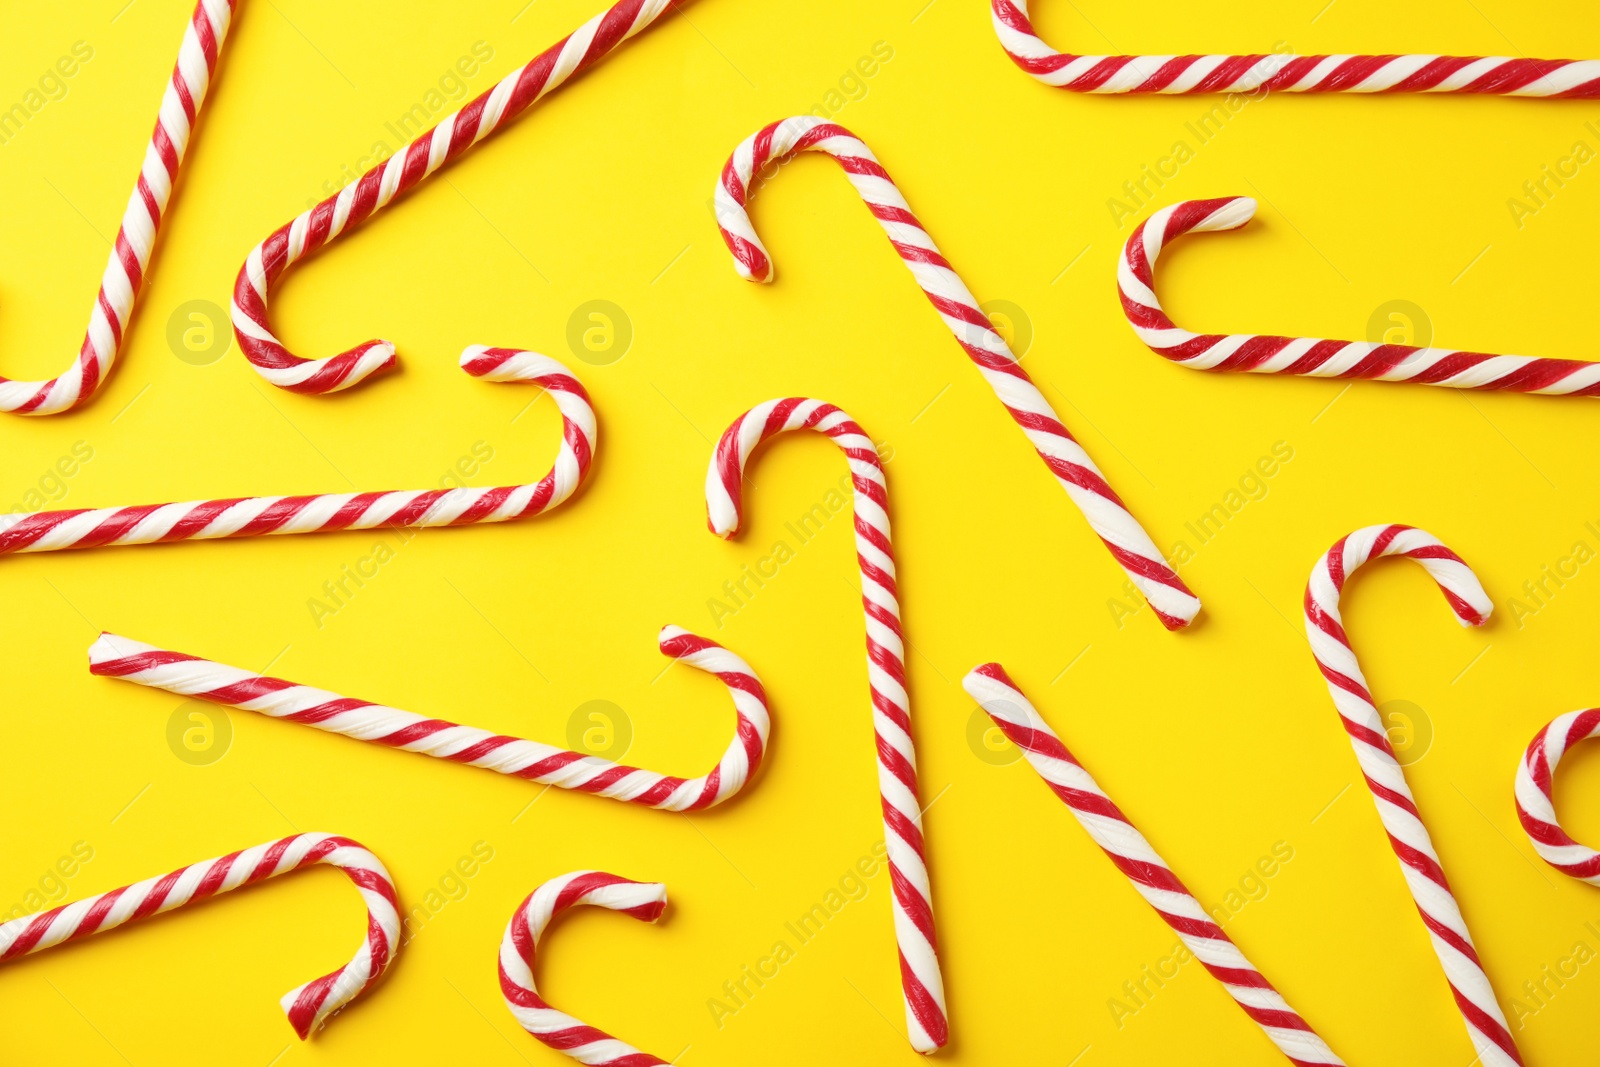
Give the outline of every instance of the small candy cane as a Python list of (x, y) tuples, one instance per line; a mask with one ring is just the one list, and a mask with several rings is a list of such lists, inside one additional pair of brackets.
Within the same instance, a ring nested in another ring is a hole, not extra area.
[(1298, 1067), (1344, 1064), (1243, 954), (1068, 749), (997, 662), (976, 667), (963, 679), (964, 688), (1015, 745), (1087, 832), (1190, 951), (1288, 1059)]
[(1600, 708), (1564, 714), (1543, 728), (1530, 744), (1519, 766), (1515, 781), (1515, 795), (1519, 818), (1535, 849), (1548, 864), (1572, 877), (1600, 887), (1600, 852), (1574, 841), (1558, 823), (1553, 800), (1553, 776), (1558, 764), (1574, 744), (1600, 735)]
[(789, 430), (814, 430), (829, 437), (847, 456), (852, 478), (855, 537), (866, 622), (869, 683), (873, 705), (881, 805), (894, 891), (893, 911), (910, 1043), (918, 1052), (929, 1053), (947, 1044), (948, 1026), (927, 868), (904, 664), (904, 648), (887, 505), (886, 477), (875, 445), (862, 428), (838, 407), (817, 400), (791, 398), (766, 402), (741, 415), (720, 438), (708, 470), (706, 488), (709, 528), (720, 537), (733, 538), (742, 522), (743, 482), (750, 455), (764, 440)]
[(603, 907), (654, 924), (666, 908), (666, 889), (662, 883), (640, 883), (602, 872), (578, 871), (545, 882), (521, 903), (507, 926), (499, 952), (499, 981), (506, 1005), (522, 1027), (547, 1046), (591, 1067), (669, 1067), (668, 1062), (643, 1052), (549, 1005), (537, 992), (533, 975), (539, 941), (552, 919), (568, 909), (580, 905)]
[(1483, 1067), (1509, 1067), (1522, 1062), (1434, 848), (1342, 624), (1339, 602), (1348, 577), (1369, 560), (1389, 555), (1417, 560), (1437, 583), (1462, 626), (1481, 626), (1492, 612), (1492, 603), (1474, 574), (1458, 556), (1430, 534), (1407, 526), (1383, 525), (1363, 528), (1336, 542), (1313, 569), (1304, 597), (1306, 629), (1313, 653), (1346, 730), (1388, 836)]
[(1492, 57), (1463, 57), (1432, 55), (1119, 55), (1074, 55), (1057, 52), (1038, 36), (1029, 20), (1027, 0), (991, 0), (992, 23), (1005, 51), (1018, 66), (1044, 84), (1075, 92), (1102, 94), (1181, 94), (1268, 91), (1280, 92), (1439, 93), (1579, 98), (1600, 97), (1600, 62)]
[(1162, 308), (1153, 290), (1155, 261), (1171, 241), (1185, 233), (1235, 230), (1254, 217), (1258, 203), (1247, 196), (1183, 202), (1157, 211), (1134, 231), (1119, 262), (1118, 280), (1123, 310), (1139, 339), (1157, 353), (1178, 364), (1200, 370), (1265, 373), (1417, 383), (1463, 389), (1588, 396), (1600, 396), (1600, 364), (1564, 359), (1496, 355), (1432, 348), (1258, 335), (1199, 335), (1176, 326)]
[(729, 690), (738, 717), (735, 737), (711, 774), (688, 780), (627, 766), (584, 754), (347, 697), (104, 633), (89, 650), (91, 673), (310, 726), (323, 731), (480, 768), (550, 786), (579, 791), (668, 811), (694, 811), (715, 805), (740, 791), (760, 765), (771, 726), (763, 685), (743, 660), (714, 642), (668, 626), (659, 635), (661, 653), (720, 679)]
[(268, 315), (267, 294), (291, 266), (349, 231), (488, 137), (521, 113), (646, 28), (676, 4), (677, 0), (621, 0), (451, 115), (341, 191), (279, 228), (250, 253), (236, 280), (231, 316), (241, 350), (259, 373), (274, 385), (300, 393), (323, 394), (348, 388), (395, 364), (395, 346), (386, 340), (371, 340), (328, 359), (305, 359), (293, 354), (272, 330)]
[(0, 924), (0, 962), (42, 951), (71, 940), (95, 934), (309, 866), (323, 864), (339, 868), (358, 887), (368, 914), (366, 939), (352, 961), (338, 970), (288, 992), (280, 1002), (299, 1038), (306, 1039), (381, 977), (401, 943), (399, 909), (394, 883), (383, 863), (362, 845), (348, 838), (322, 833), (302, 833), (197, 864), (154, 878), (46, 911)]
[(770, 259), (746, 211), (754, 176), (766, 167), (800, 151), (819, 151), (837, 160), (942, 319), (1069, 496), (1168, 629), (1181, 629), (1197, 615), (1200, 605), (1033, 382), (924, 229), (883, 167), (865, 144), (843, 127), (805, 115), (767, 126), (738, 147), (725, 166), (715, 194), (715, 210), (722, 236), (734, 256), (737, 273), (749, 280), (769, 282), (774, 274)]
[(158, 117), (104, 273), (86, 335), (76, 359), (65, 373), (50, 381), (22, 381), (0, 378), (0, 411), (36, 415), (56, 414), (76, 407), (92, 398), (110, 376), (151, 259), (155, 239), (229, 30), (237, 0), (199, 0), (186, 29), (175, 66), (162, 99)]
[(531, 382), (543, 387), (562, 413), (563, 437), (553, 469), (538, 483), (504, 487), (352, 493), (308, 496), (236, 498), (171, 504), (0, 515), (0, 555), (120, 545), (382, 528), (422, 528), (508, 521), (540, 514), (561, 504), (579, 487), (590, 467), (597, 438), (595, 417), (584, 388), (560, 362), (528, 352), (475, 346), (465, 351), (460, 363), (470, 375), (492, 382)]

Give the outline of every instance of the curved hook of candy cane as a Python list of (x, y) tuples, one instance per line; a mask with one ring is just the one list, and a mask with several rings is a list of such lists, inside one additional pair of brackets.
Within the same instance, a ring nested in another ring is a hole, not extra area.
[(291, 266), (350, 231), (483, 140), (677, 6), (680, 0), (621, 0), (511, 74), (345, 188), (279, 228), (249, 254), (236, 279), (231, 316), (239, 347), (254, 368), (272, 384), (299, 393), (324, 394), (349, 388), (396, 364), (395, 345), (383, 339), (367, 341), (335, 356), (309, 360), (296, 355), (273, 333), (268, 312), (268, 294)]
[(771, 729), (765, 690), (746, 661), (716, 643), (670, 625), (659, 633), (659, 648), (664, 655), (717, 678), (728, 688), (737, 716), (735, 735), (712, 772), (692, 780), (660, 774), (580, 753), (368, 702), (160, 648), (113, 634), (102, 634), (89, 651), (91, 673), (300, 724), (352, 738), (493, 771), (513, 777), (667, 811), (696, 811), (716, 805), (741, 791), (760, 766)]
[(84, 340), (71, 366), (59, 377), (46, 381), (23, 381), (0, 377), (0, 411), (30, 415), (50, 415), (73, 409), (93, 397), (111, 374), (143, 283), (160, 226), (229, 29), (237, 0), (199, 0), (186, 28), (174, 69), (163, 95), (156, 123), (106, 266)]
[(498, 966), (500, 985), (508, 1009), (527, 1032), (549, 1047), (591, 1067), (669, 1067), (668, 1062), (641, 1051), (549, 1005), (537, 992), (533, 974), (540, 939), (553, 919), (567, 909), (585, 904), (619, 912), (652, 924), (658, 921), (668, 903), (663, 883), (642, 883), (595, 871), (578, 871), (549, 880), (527, 897), (512, 916), (500, 945)]
[(321, 1028), (333, 1015), (379, 980), (401, 945), (399, 907), (393, 879), (381, 861), (361, 844), (345, 837), (322, 833), (302, 833), (186, 867), (168, 874), (0, 924), (0, 962), (52, 948), (60, 944), (169, 911), (308, 866), (326, 865), (338, 868), (357, 886), (367, 911), (367, 930), (362, 946), (347, 965), (288, 992), (280, 1002), (297, 1035), (304, 1040)]
[(836, 159), (873, 214), (929, 301), (1077, 508), (1167, 629), (1181, 629), (1195, 618), (1201, 606), (1034, 383), (912, 211), (895, 184), (867, 146), (845, 128), (810, 116), (800, 116), (767, 126), (740, 145), (726, 163), (713, 200), (719, 227), (742, 278), (769, 283), (773, 276), (772, 261), (754, 229), (746, 207), (754, 178), (794, 153), (816, 150)]
[(286, 497), (253, 497), (165, 504), (0, 515), (0, 555), (110, 546), (352, 530), (441, 527), (517, 520), (547, 512), (572, 496), (589, 471), (597, 441), (596, 419), (585, 389), (564, 365), (547, 357), (520, 350), (472, 346), (461, 356), (466, 373), (486, 381), (531, 383), (542, 386), (558, 407), (562, 418), (562, 440), (552, 470), (536, 483), (500, 487), (352, 493)]
[(855, 540), (865, 613), (869, 680), (877, 741), (879, 786), (888, 854), (894, 885), (894, 915), (910, 1044), (919, 1052), (932, 1052), (948, 1043), (948, 1025), (927, 868), (904, 664), (904, 643), (887, 506), (886, 478), (876, 446), (864, 430), (839, 408), (816, 399), (788, 398), (759, 404), (738, 418), (719, 439), (705, 479), (709, 527), (718, 537), (733, 538), (741, 522), (743, 477), (751, 454), (762, 441), (789, 430), (814, 430), (829, 437), (847, 456), (852, 480)]
[(1574, 360), (1489, 354), (1413, 346), (1245, 334), (1200, 335), (1176, 326), (1161, 307), (1154, 291), (1154, 267), (1162, 251), (1174, 239), (1186, 233), (1223, 231), (1243, 227), (1254, 215), (1258, 204), (1250, 197), (1233, 197), (1183, 202), (1159, 210), (1137, 228), (1125, 246), (1117, 270), (1122, 308), (1137, 337), (1154, 351), (1176, 364), (1200, 370), (1285, 374), (1325, 378), (1408, 382), (1461, 389), (1521, 392), (1551, 395), (1600, 396), (1600, 364)]
[(1018, 748), (1040, 777), (1142, 896), (1285, 1056), (1295, 1065), (1343, 1065), (1342, 1061), (1236, 946), (1138, 830), (1071, 753), (999, 663), (988, 663), (975, 668), (963, 679), (963, 687)]
[(1534, 848), (1547, 863), (1572, 877), (1600, 887), (1600, 853), (1570, 837), (1559, 823), (1553, 800), (1554, 771), (1573, 745), (1600, 735), (1600, 708), (1563, 714), (1543, 728), (1529, 745), (1518, 768), (1514, 789), (1519, 819)]
[(1020, 68), (1044, 84), (1075, 92), (1099, 94), (1174, 94), (1275, 92), (1440, 93), (1579, 98), (1600, 97), (1600, 62), (1430, 55), (1332, 55), (1297, 56), (1288, 51), (1242, 55), (1075, 55), (1058, 52), (1039, 37), (1029, 18), (1027, 0), (991, 0), (992, 23), (1004, 50)]
[(1326, 682), (1407, 883), (1484, 1067), (1509, 1067), (1522, 1062), (1432, 842), (1389, 741), (1385, 727), (1345, 631), (1339, 609), (1342, 592), (1349, 576), (1369, 560), (1386, 556), (1400, 556), (1418, 562), (1436, 582), (1462, 626), (1481, 626), (1492, 612), (1492, 602), (1471, 570), (1455, 553), (1430, 534), (1405, 525), (1381, 525), (1360, 529), (1336, 542), (1313, 568), (1304, 598), (1305, 624), (1313, 655)]

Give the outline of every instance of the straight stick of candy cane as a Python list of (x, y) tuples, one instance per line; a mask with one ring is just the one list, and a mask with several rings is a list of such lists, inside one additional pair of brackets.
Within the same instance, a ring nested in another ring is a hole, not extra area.
[(237, 0), (199, 0), (186, 29), (134, 190), (131, 194), (106, 266), (81, 349), (66, 373), (47, 381), (23, 381), (0, 378), (0, 411), (37, 415), (55, 414), (75, 408), (94, 396), (110, 375), (149, 266), (157, 234), (230, 27)]
[(1349, 576), (1371, 559), (1393, 555), (1418, 561), (1438, 585), (1462, 626), (1481, 626), (1492, 612), (1492, 603), (1473, 572), (1454, 552), (1428, 533), (1404, 525), (1380, 525), (1360, 529), (1336, 542), (1314, 567), (1304, 597), (1305, 624), (1312, 651), (1350, 740), (1380, 817), (1483, 1067), (1507, 1067), (1523, 1063), (1406, 781), (1342, 623), (1339, 601)]
[(102, 932), (296, 870), (319, 864), (338, 868), (357, 886), (368, 913), (365, 941), (349, 964), (286, 993), (280, 1003), (299, 1038), (307, 1039), (337, 1012), (379, 980), (401, 944), (399, 910), (394, 883), (383, 863), (365, 847), (349, 838), (321, 833), (302, 833), (193, 865), (168, 874), (0, 924), (0, 962), (49, 949), (68, 941)]
[(1433, 55), (1328, 55), (1296, 56), (1291, 53), (1232, 55), (1075, 55), (1058, 52), (1039, 37), (1029, 19), (1028, 0), (991, 0), (992, 23), (1004, 50), (1020, 68), (1044, 84), (1074, 92), (1100, 94), (1184, 94), (1268, 91), (1310, 93), (1442, 93), (1554, 98), (1592, 98), (1600, 96), (1600, 62), (1493, 57), (1464, 57)]
[(847, 456), (852, 480), (855, 540), (866, 625), (867, 660), (876, 741), (881, 807), (894, 892), (893, 911), (909, 1039), (915, 1050), (929, 1054), (948, 1043), (948, 1025), (927, 867), (904, 663), (904, 644), (889, 523), (886, 478), (876, 447), (866, 432), (841, 409), (816, 399), (788, 398), (759, 404), (741, 416), (721, 435), (705, 479), (709, 528), (720, 537), (732, 539), (742, 523), (743, 482), (751, 454), (765, 440), (790, 430), (813, 430), (829, 437)]
[(537, 483), (500, 487), (237, 498), (169, 504), (0, 515), (0, 555), (119, 545), (381, 528), (420, 528), (508, 521), (540, 514), (561, 504), (580, 486), (590, 467), (597, 439), (595, 416), (583, 385), (560, 363), (535, 353), (475, 346), (465, 351), (461, 363), (466, 372), (486, 381), (534, 383), (543, 387), (562, 413), (563, 437), (553, 469)]
[(595, 871), (579, 871), (560, 876), (541, 885), (520, 904), (508, 924), (499, 950), (498, 969), (501, 990), (507, 1006), (522, 1027), (547, 1046), (591, 1067), (668, 1067), (668, 1063), (550, 1006), (537, 991), (533, 975), (539, 942), (551, 921), (566, 910), (581, 905), (597, 906), (654, 924), (666, 909), (666, 889), (662, 883), (642, 883)]
[(372, 339), (331, 358), (307, 359), (295, 355), (273, 332), (268, 314), (268, 293), (290, 267), (349, 231), (488, 137), (508, 122), (643, 30), (676, 5), (677, 0), (622, 0), (511, 74), (342, 190), (279, 228), (251, 252), (236, 278), (231, 317), (241, 350), (259, 373), (274, 385), (300, 393), (322, 394), (346, 389), (395, 364), (394, 344)]
[(738, 273), (749, 281), (770, 282), (774, 273), (771, 261), (746, 211), (753, 179), (762, 170), (797, 152), (819, 151), (837, 160), (931, 303), (1055, 477), (1168, 629), (1181, 629), (1197, 615), (1200, 605), (1036, 386), (932, 240), (871, 150), (845, 128), (806, 115), (769, 125), (742, 143), (728, 160), (715, 193), (715, 210), (721, 234), (733, 255)]
[(975, 667), (963, 680), (963, 687), (1019, 749), (1038, 774), (1141, 895), (1292, 1064), (1303, 1067), (1344, 1063), (1249, 961), (1063, 743), (998, 662)]
[(1159, 210), (1137, 228), (1125, 246), (1117, 271), (1122, 308), (1140, 341), (1176, 364), (1196, 369), (1406, 382), (1463, 389), (1587, 396), (1600, 396), (1600, 364), (1574, 360), (1486, 354), (1445, 349), (1247, 334), (1199, 335), (1176, 326), (1161, 307), (1154, 291), (1154, 266), (1165, 247), (1184, 233), (1233, 230), (1243, 226), (1256, 214), (1257, 202), (1248, 196), (1186, 201)]
[(373, 743), (493, 771), (540, 784), (584, 792), (667, 811), (693, 811), (713, 806), (742, 790), (761, 763), (771, 726), (764, 688), (745, 661), (714, 642), (669, 626), (660, 631), (659, 646), (663, 654), (722, 680), (732, 697), (737, 717), (735, 736), (713, 771), (694, 780), (668, 776), (555, 747), (347, 697), (104, 633), (89, 650), (91, 673), (300, 724)]
[(1561, 716), (1542, 729), (1529, 745), (1518, 768), (1514, 791), (1520, 821), (1534, 848), (1547, 863), (1572, 877), (1600, 887), (1600, 852), (1575, 841), (1559, 824), (1553, 801), (1554, 772), (1562, 759), (1574, 744), (1600, 735), (1600, 709), (1591, 708)]

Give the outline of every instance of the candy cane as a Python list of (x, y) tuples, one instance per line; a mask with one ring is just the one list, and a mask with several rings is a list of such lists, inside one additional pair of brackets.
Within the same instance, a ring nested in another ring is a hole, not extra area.
[(1457, 555), (1431, 535), (1405, 525), (1380, 526), (1363, 528), (1336, 542), (1314, 567), (1304, 596), (1306, 630), (1314, 656), (1325, 679), (1410, 890), (1484, 1067), (1505, 1067), (1522, 1062), (1427, 831), (1342, 624), (1339, 601), (1349, 575), (1373, 557), (1399, 556), (1416, 560), (1438, 584), (1461, 625), (1481, 625), (1492, 612), (1492, 602), (1471, 570)]
[(0, 924), (0, 962), (52, 948), (67, 941), (102, 932), (318, 863), (339, 868), (358, 888), (368, 913), (365, 941), (349, 964), (286, 993), (280, 1003), (299, 1037), (306, 1040), (340, 1010), (378, 981), (401, 945), (399, 909), (394, 883), (383, 863), (365, 847), (349, 838), (321, 833), (302, 833), (186, 867), (168, 874)]
[(1600, 364), (1564, 359), (1495, 355), (1435, 348), (1242, 334), (1201, 336), (1176, 326), (1162, 308), (1153, 290), (1155, 263), (1168, 243), (1185, 233), (1230, 230), (1244, 226), (1255, 214), (1257, 202), (1247, 196), (1184, 202), (1159, 210), (1137, 228), (1125, 246), (1117, 272), (1123, 310), (1139, 339), (1154, 351), (1177, 364), (1200, 370), (1290, 374), (1326, 378), (1350, 378), (1413, 383), (1477, 390), (1496, 390), (1554, 395), (1600, 396)]
[(274, 334), (268, 317), (267, 294), (291, 266), (351, 230), (452, 161), (652, 23), (678, 2), (674, 0), (622, 0), (511, 74), (350, 185), (278, 229), (251, 252), (236, 279), (231, 315), (240, 348), (259, 373), (273, 384), (296, 392), (320, 394), (346, 389), (395, 364), (395, 345), (385, 340), (370, 340), (334, 357), (307, 360), (296, 355)]
[(720, 438), (708, 470), (706, 488), (709, 528), (724, 539), (735, 537), (742, 522), (743, 480), (751, 453), (766, 439), (791, 430), (814, 430), (829, 437), (847, 456), (852, 480), (855, 537), (866, 623), (867, 655), (876, 742), (881, 805), (894, 892), (893, 911), (910, 1044), (925, 1054), (944, 1046), (949, 1037), (918, 796), (915, 747), (910, 731), (909, 700), (905, 687), (904, 648), (887, 503), (886, 477), (875, 445), (862, 428), (839, 408), (815, 399), (790, 398), (761, 403), (738, 418)]
[(1057, 52), (1038, 36), (1029, 20), (1027, 0), (991, 0), (992, 23), (1005, 51), (1020, 68), (1047, 85), (1075, 92), (1102, 94), (1154, 93), (1181, 94), (1269, 91), (1314, 93), (1337, 92), (1376, 93), (1414, 92), (1579, 98), (1600, 97), (1600, 62), (1427, 55), (1158, 55), (1082, 56)]
[(654, 924), (666, 908), (666, 889), (662, 883), (640, 883), (602, 872), (578, 871), (545, 882), (521, 903), (508, 924), (499, 951), (499, 981), (506, 1005), (522, 1027), (547, 1046), (591, 1067), (668, 1067), (668, 1062), (643, 1052), (549, 1005), (537, 992), (533, 975), (539, 941), (552, 919), (572, 907), (591, 904)]
[(774, 270), (750, 219), (746, 208), (755, 174), (798, 151), (820, 151), (836, 159), (945, 323), (1078, 508), (1168, 629), (1185, 627), (1200, 610), (1200, 605), (1062, 422), (925, 231), (890, 178), (867, 146), (844, 128), (806, 115), (769, 125), (741, 144), (727, 162), (714, 198), (720, 232), (733, 255), (738, 273), (751, 281), (770, 282)]
[(84, 341), (75, 360), (65, 373), (49, 381), (20, 381), (0, 377), (0, 411), (37, 415), (55, 414), (75, 408), (94, 396), (110, 375), (149, 265), (157, 233), (229, 30), (237, 0), (199, 0), (186, 29), (175, 66), (164, 93), (158, 117), (101, 282)]
[(1014, 744), (1087, 832), (1190, 951), (1289, 1060), (1299, 1066), (1344, 1064), (1244, 955), (1068, 749), (997, 662), (976, 667), (963, 680), (964, 688)]
[(1556, 767), (1574, 744), (1600, 735), (1600, 708), (1565, 714), (1544, 727), (1529, 745), (1519, 766), (1515, 781), (1515, 794), (1519, 818), (1534, 848), (1547, 863), (1572, 877), (1600, 887), (1600, 853), (1573, 840), (1558, 823), (1553, 800), (1553, 778)]
[(330, 494), (312, 496), (235, 498), (171, 504), (0, 515), (0, 555), (120, 545), (382, 528), (420, 528), (509, 521), (543, 513), (561, 504), (578, 488), (589, 470), (597, 438), (595, 418), (585, 389), (561, 363), (529, 352), (473, 346), (462, 355), (462, 367), (472, 376), (494, 382), (531, 382), (543, 387), (562, 413), (563, 437), (553, 469), (538, 483), (504, 487)]
[(745, 661), (714, 642), (669, 626), (660, 631), (660, 652), (695, 669), (714, 675), (727, 687), (738, 715), (734, 739), (711, 773), (693, 780), (673, 777), (546, 745), (347, 697), (104, 633), (89, 650), (91, 673), (310, 726), (323, 731), (472, 766), (550, 786), (580, 791), (668, 811), (693, 811), (716, 805), (741, 790), (760, 765), (771, 726), (763, 686)]

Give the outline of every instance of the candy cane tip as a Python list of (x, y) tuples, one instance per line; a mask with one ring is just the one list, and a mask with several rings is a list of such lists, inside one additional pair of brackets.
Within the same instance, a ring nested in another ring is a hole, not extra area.
[(107, 662), (127, 656), (138, 647), (137, 643), (110, 632), (102, 632), (89, 648), (88, 653), (91, 674), (101, 675)]
[(1259, 205), (1256, 199), (1242, 196), (1230, 198), (1195, 229), (1214, 230), (1227, 230), (1239, 228), (1246, 224), (1256, 215)]

